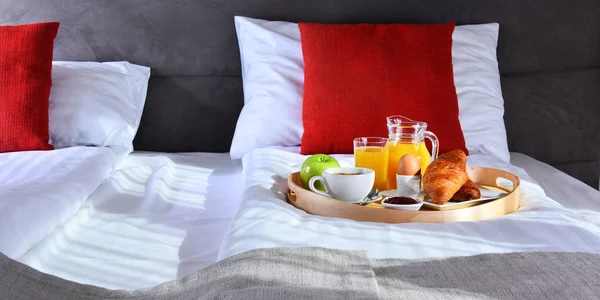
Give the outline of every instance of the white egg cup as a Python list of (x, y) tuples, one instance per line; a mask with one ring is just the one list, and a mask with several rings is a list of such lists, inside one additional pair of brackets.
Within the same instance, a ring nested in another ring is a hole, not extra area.
[(409, 196), (416, 197), (421, 191), (421, 176), (419, 175), (408, 176), (404, 175), (396, 175), (397, 194), (401, 196)]

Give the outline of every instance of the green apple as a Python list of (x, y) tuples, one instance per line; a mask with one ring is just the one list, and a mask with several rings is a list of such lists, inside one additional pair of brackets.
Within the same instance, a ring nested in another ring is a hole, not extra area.
[[(337, 160), (329, 155), (323, 154), (316, 154), (307, 158), (304, 162), (301, 168), (300, 173), (302, 183), (305, 189), (309, 189), (308, 183), (310, 179), (314, 176), (322, 176), (323, 170), (331, 168), (339, 168), (340, 166)], [(316, 182), (314, 187), (322, 191), (326, 190), (321, 182)]]

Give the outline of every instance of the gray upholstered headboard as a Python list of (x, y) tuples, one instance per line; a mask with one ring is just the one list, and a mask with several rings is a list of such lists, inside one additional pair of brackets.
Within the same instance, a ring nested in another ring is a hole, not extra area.
[(153, 68), (147, 102), (135, 144), (136, 150), (226, 152), (229, 148), (237, 117), (243, 104), (238, 47), (232, 17), (238, 15), (275, 20), (339, 23), (430, 23), (455, 21), (459, 24), (493, 22), (501, 23), (498, 53), (506, 111), (505, 116), (510, 150), (527, 154), (551, 164), (592, 185), (597, 186), (600, 167), (600, 1), (595, 0), (363, 0), (60, 0), (0, 0), (0, 23), (9, 24), (45, 21), (61, 21), (61, 26), (55, 48), (55, 60), (126, 60)]

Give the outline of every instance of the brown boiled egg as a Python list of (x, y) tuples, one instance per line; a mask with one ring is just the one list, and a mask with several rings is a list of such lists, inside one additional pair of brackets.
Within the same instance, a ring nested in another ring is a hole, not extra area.
[(418, 159), (415, 155), (409, 153), (404, 155), (400, 158), (397, 168), (397, 175), (412, 176), (418, 174), (421, 168), (420, 163)]

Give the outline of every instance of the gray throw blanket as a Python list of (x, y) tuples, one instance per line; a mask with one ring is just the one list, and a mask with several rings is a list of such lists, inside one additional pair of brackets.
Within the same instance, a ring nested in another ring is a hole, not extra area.
[(600, 299), (600, 255), (577, 253), (530, 253), (492, 254), (444, 259), (413, 260), (397, 259), (374, 260), (368, 258), (364, 251), (346, 251), (318, 248), (276, 248), (251, 251), (229, 258), (175, 281), (165, 283), (152, 288), (132, 291), (112, 290), (75, 283), (42, 273), (0, 254), (0, 299), (23, 300), (143, 299), (160, 300), (203, 299), (456, 299)]

